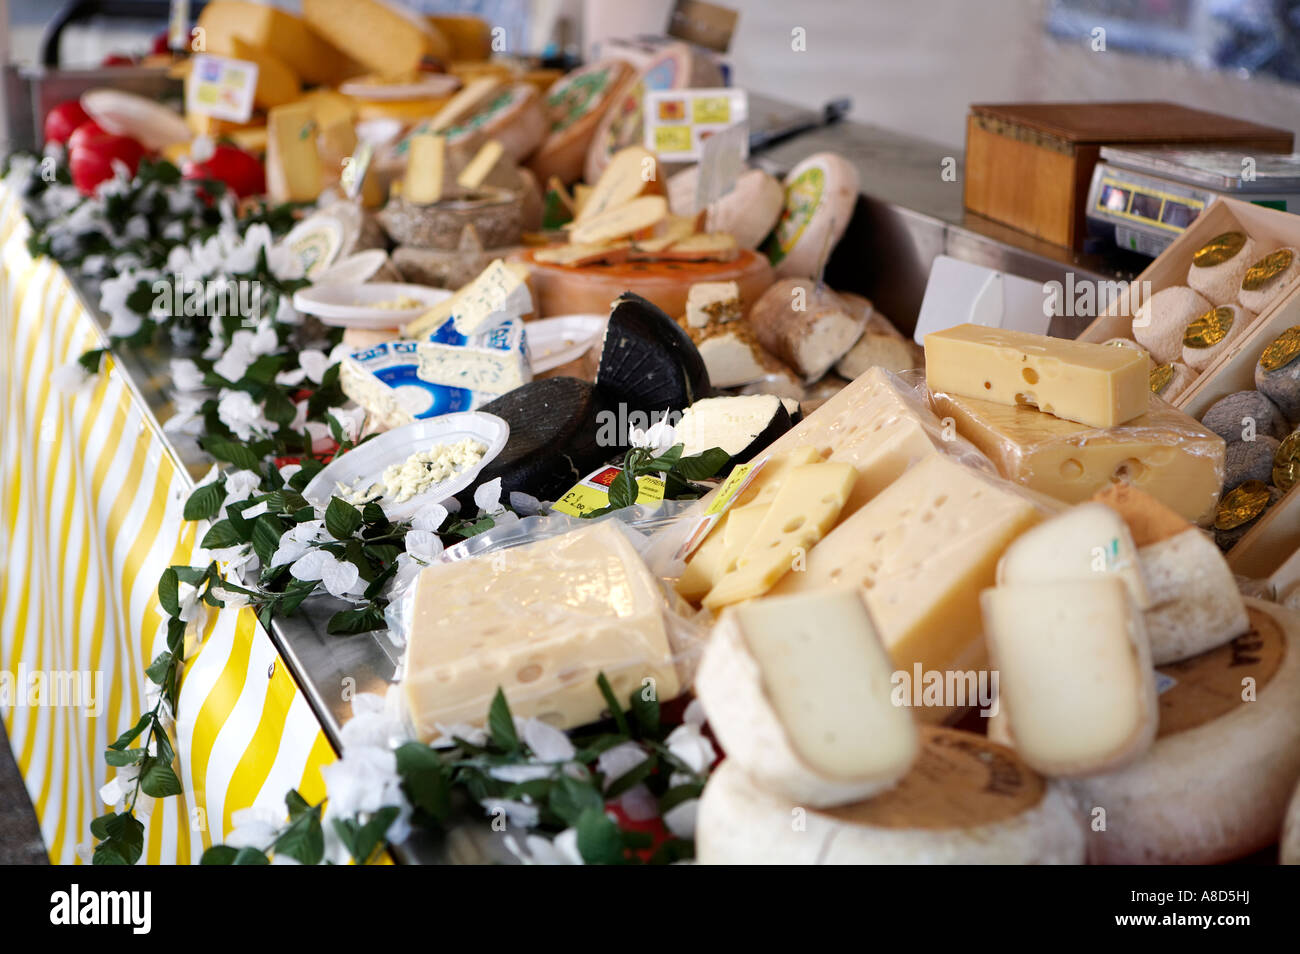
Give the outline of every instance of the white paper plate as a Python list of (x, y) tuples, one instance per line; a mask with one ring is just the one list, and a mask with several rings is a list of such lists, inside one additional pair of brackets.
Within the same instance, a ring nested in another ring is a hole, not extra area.
[(91, 89), (82, 94), (80, 102), (86, 113), (108, 132), (133, 137), (150, 150), (159, 151), (170, 145), (191, 142), (193, 135), (181, 114), (158, 102), (141, 96), (112, 89)]
[[(300, 312), (315, 315), (326, 325), (376, 330), (397, 328), (417, 318), (431, 307), (452, 296), (452, 291), (424, 285), (395, 283), (329, 283), (310, 286), (294, 293), (293, 307)], [(377, 303), (394, 300), (401, 297), (409, 297), (420, 302), (417, 307), (404, 309), (388, 309), (373, 307)]]
[(534, 374), (546, 372), (581, 357), (587, 350), (601, 340), (608, 317), (592, 314), (576, 314), (559, 316), (527, 322), (525, 326), (531, 369)]
[(441, 444), (453, 444), (470, 437), (488, 446), (487, 451), (477, 465), (401, 503), (392, 503), (385, 496), (378, 500), (391, 520), (408, 520), (426, 506), (443, 501), (470, 485), (481, 470), (500, 453), (509, 437), (509, 424), (495, 415), (473, 411), (453, 413), (425, 419), (388, 431), (333, 460), (304, 488), (303, 497), (317, 509), (326, 507), (340, 484), (349, 487), (379, 482), (386, 467), (402, 463), (414, 454), (430, 450)]
[(315, 281), (315, 285), (334, 284), (362, 284), (368, 282), (388, 262), (388, 255), (381, 249), (367, 249), (336, 262), (323, 271)]
[(338, 89), (344, 95), (374, 101), (395, 101), (452, 96), (460, 86), (460, 81), (454, 76), (447, 74), (430, 74), (415, 82), (396, 84), (376, 83), (361, 79), (345, 82)]

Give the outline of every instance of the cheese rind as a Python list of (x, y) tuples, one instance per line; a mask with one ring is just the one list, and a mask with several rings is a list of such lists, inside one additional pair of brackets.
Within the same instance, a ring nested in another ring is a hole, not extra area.
[(457, 723), (482, 724), (498, 686), (503, 690), (515, 716), (535, 717), (565, 730), (598, 720), (606, 706), (595, 679), (603, 671), (620, 701), (651, 678), (658, 700), (672, 699), (681, 689), (664, 620), (665, 607), (656, 582), (629, 541), (611, 521), (593, 523), (563, 535), (497, 553), (425, 568), (417, 582), (402, 687), (418, 737), (426, 742), (440, 735), (438, 726)]
[(1128, 483), (1152, 496), (1191, 522), (1207, 523), (1214, 518), (1224, 477), (1226, 444), (1198, 421), (1153, 397), (1147, 413), (1115, 428), (1097, 428), (1058, 418), (1030, 407), (1016, 407), (936, 391), (931, 398), (935, 414), (955, 421), (958, 432), (987, 455), (1003, 477), (1067, 503), (1080, 503), (1115, 483)]
[(1124, 581), (1112, 575), (1066, 582), (1038, 581), (999, 586), (983, 593), (981, 603), (993, 667), (1000, 673), (999, 696), (1019, 755), (1032, 767), (1049, 776), (1080, 776), (1118, 768), (1134, 760), (1153, 744), (1158, 720), (1150, 650), (1141, 615), (1130, 599)]
[(964, 324), (925, 336), (926, 378), (930, 389), (1012, 406), (1028, 404), (1058, 417), (1097, 427), (1109, 427), (1124, 423), (1147, 412), (1149, 396), (1149, 358), (1132, 350), (971, 324)]
[(849, 803), (890, 788), (909, 771), (919, 751), (918, 733), (909, 712), (891, 701), (892, 667), (861, 598), (854, 591), (834, 590), (783, 598), (771, 598), (728, 609), (713, 629), (696, 677), (696, 692), (708, 716), (709, 724), (728, 755), (765, 789), (790, 800), (816, 808)]
[(1249, 630), (1248, 614), (1233, 573), (1216, 544), (1200, 530), (1189, 527), (1181, 533), (1138, 549), (1138, 558), (1151, 595), (1151, 606), (1146, 610), (1145, 618), (1154, 664), (1162, 665), (1190, 658), (1229, 642)]

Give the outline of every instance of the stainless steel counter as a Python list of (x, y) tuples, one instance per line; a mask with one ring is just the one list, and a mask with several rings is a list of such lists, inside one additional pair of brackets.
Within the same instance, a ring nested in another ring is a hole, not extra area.
[[(1133, 278), (1147, 260), (1118, 251), (1108, 255), (1077, 255), (966, 213), (962, 208), (960, 155), (926, 142), (855, 122), (843, 122), (800, 134), (754, 155), (754, 163), (780, 173), (814, 151), (835, 150), (857, 165), (864, 191), (848, 231), (828, 264), (827, 280), (833, 287), (865, 294), (904, 330), (914, 327), (931, 263), (938, 254), (949, 255), (1040, 281), (1061, 280), (1068, 271), (1081, 278)], [(393, 679), (399, 656), (386, 637), (370, 634), (342, 637), (327, 635), (325, 624), (340, 602), (325, 596), (305, 603), (300, 614), (274, 623), (270, 636), (336, 749), (340, 747), (340, 728), (350, 717), (351, 692), (383, 692)], [(510, 862), (500, 836), (469, 815), (440, 838), (420, 836), (395, 849), (398, 860), (421, 863)], [(171, 416), (165, 347), (120, 354), (120, 362), (159, 421)], [(817, 118), (812, 112), (756, 96), (751, 101), (751, 129)], [(209, 467), (195, 446), (176, 447), (195, 480)], [(956, 181), (945, 181), (940, 173), (947, 158), (956, 160)], [(1073, 337), (1081, 327), (1053, 327), (1054, 334)]]

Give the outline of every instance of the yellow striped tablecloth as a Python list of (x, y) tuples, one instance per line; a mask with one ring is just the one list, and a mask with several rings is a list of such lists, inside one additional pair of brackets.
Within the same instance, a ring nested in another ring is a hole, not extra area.
[[(110, 777), (102, 752), (145, 711), (146, 667), (166, 645), (165, 618), (155, 593), (159, 576), (171, 564), (207, 565), (208, 557), (198, 546), (200, 527), (181, 516), (193, 483), (127, 378), (108, 357), (99, 376), (71, 395), (50, 384), (53, 371), (104, 340), (61, 268), (47, 259), (33, 260), (24, 247), (29, 230), (15, 197), (0, 187), (0, 683), (3, 720), (53, 863), (74, 863), (78, 844), (90, 845), (89, 821), (106, 811), (97, 791)], [(290, 673), (250, 610), (210, 612), (199, 649), (186, 664), (176, 717), (177, 769), (185, 794), (158, 801), (146, 823), (145, 863), (197, 862), (204, 849), (230, 832), (232, 813), (248, 806), (282, 807), (285, 793), (296, 786), (310, 804), (324, 797), (320, 768), (336, 756)], [(79, 700), (59, 698), (53, 687), (74, 688), (73, 675), (87, 673)], [(37, 694), (38, 673), (50, 689)], [(85, 692), (102, 678), (102, 693)]]

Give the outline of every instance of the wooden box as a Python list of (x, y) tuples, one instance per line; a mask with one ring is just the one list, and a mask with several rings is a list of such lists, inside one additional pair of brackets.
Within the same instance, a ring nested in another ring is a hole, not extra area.
[(1103, 145), (1125, 145), (1141, 148), (1173, 147), (1224, 147), (1250, 152), (1291, 152), (1294, 138), (1292, 132), (1164, 102), (1124, 102), (1116, 103), (973, 104), (967, 123), (964, 206), (974, 212), (1060, 246), (1081, 248), (1086, 231), (1085, 208), (1090, 179)]

